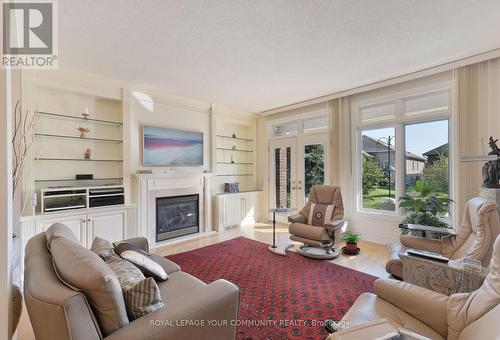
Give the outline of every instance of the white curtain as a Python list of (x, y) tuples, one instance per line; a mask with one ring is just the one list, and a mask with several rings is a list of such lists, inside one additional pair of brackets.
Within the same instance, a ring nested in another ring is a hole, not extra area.
[[(488, 141), (489, 136), (500, 139), (500, 58), (494, 59), (460, 68), (455, 71), (457, 96), (457, 117), (458, 124), (457, 129), (458, 139), (455, 143), (457, 150), (458, 158), (467, 155), (484, 155), (489, 152)], [(482, 184), (482, 177), (481, 173), (482, 163), (469, 163), (459, 162), (457, 212), (462, 215), (464, 206), (468, 199), (478, 195)]]

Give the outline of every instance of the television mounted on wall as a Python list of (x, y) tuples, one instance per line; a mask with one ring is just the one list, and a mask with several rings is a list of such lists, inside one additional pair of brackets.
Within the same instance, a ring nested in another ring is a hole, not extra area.
[(204, 139), (203, 132), (191, 131), (162, 127), (143, 125), (143, 156), (142, 158), (144, 166), (191, 166), (195, 167), (204, 165), (203, 151), (204, 147), (203, 143)]

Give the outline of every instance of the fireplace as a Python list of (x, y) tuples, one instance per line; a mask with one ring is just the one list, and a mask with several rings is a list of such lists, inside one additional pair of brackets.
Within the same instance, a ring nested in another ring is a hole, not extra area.
[(199, 232), (199, 194), (194, 195), (188, 195), (168, 197), (160, 197), (156, 198), (156, 242), (162, 241)]

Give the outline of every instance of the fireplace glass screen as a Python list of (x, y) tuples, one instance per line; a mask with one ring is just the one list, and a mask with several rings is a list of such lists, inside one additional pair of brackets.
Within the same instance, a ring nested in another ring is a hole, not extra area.
[(157, 242), (169, 239), (196, 233), (199, 233), (199, 195), (188, 195), (186, 196), (164, 197), (156, 199), (156, 240)]

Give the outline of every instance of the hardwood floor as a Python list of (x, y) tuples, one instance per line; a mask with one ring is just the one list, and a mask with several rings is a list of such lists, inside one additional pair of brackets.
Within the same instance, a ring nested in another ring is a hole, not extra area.
[[(261, 223), (251, 226), (231, 229), (221, 232), (177, 242), (152, 249), (152, 252), (165, 256), (172, 254), (189, 251), (242, 236), (269, 244), (272, 244), (272, 224)], [(388, 258), (388, 250), (386, 246), (379, 244), (366, 241), (360, 241), (359, 246), (361, 250), (360, 254), (356, 256), (351, 256), (342, 254), (336, 259), (330, 261), (330, 262), (379, 277), (389, 277), (385, 270), (385, 264)], [(18, 339), (23, 340), (30, 340), (35, 339), (26, 310), (24, 307), (18, 330)], [(276, 228), (276, 245), (283, 247), (290, 243), (297, 243), (289, 240), (288, 226), (284, 224), (278, 224)], [(271, 254), (269, 256), (280, 256)]]

